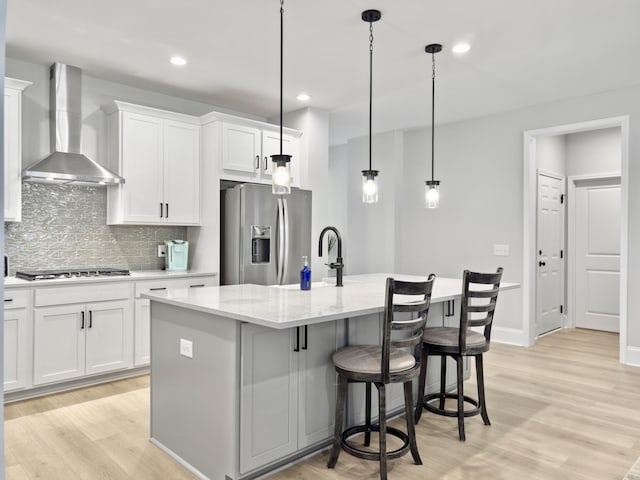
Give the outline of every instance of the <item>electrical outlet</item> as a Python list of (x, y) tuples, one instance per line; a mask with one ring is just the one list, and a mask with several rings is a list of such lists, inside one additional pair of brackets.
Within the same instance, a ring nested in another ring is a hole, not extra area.
[(509, 245), (498, 244), (494, 244), (494, 255), (497, 256), (509, 256)]
[(180, 342), (180, 355), (181, 355), (188, 358), (193, 358), (193, 342), (189, 340), (183, 339), (181, 337)]
[(166, 255), (166, 245), (162, 244), (157, 246), (157, 256), (160, 257), (165, 257)]

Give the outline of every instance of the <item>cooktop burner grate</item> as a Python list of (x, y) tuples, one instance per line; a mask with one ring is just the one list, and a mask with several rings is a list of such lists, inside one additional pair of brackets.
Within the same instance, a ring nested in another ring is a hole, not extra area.
[(104, 267), (97, 267), (95, 268), (64, 269), (48, 270), (20, 271), (16, 272), (16, 277), (30, 281), (39, 280), (70, 278), (98, 277), (107, 276), (125, 276), (130, 275), (130, 270)]

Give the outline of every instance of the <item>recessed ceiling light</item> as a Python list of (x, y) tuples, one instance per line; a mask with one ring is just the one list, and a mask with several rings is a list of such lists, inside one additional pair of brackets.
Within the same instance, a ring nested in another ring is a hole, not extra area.
[(459, 42), (461, 43), (458, 43), (452, 47), (452, 51), (459, 54), (468, 52), (470, 50), (470, 46), (468, 43), (464, 42)]
[(170, 58), (170, 63), (176, 66), (182, 66), (186, 65), (187, 61), (182, 57), (178, 56), (174, 56)]
[(301, 93), (296, 96), (297, 100), (302, 101), (307, 101), (311, 99), (311, 96), (305, 93)]

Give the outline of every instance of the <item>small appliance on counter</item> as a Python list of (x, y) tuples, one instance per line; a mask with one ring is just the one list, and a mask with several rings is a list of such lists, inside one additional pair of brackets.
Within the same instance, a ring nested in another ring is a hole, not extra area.
[(188, 255), (188, 242), (184, 240), (168, 240), (164, 242), (166, 247), (165, 260), (165, 269), (168, 271), (187, 271)]

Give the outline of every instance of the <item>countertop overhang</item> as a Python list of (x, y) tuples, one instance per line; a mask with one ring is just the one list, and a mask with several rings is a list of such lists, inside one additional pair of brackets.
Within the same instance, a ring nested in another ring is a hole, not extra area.
[[(428, 277), (396, 274), (369, 274), (348, 276), (344, 280), (344, 286), (340, 288), (322, 281), (322, 287), (315, 283), (309, 291), (301, 291), (297, 285), (285, 286), (268, 286), (249, 284), (193, 289), (172, 289), (167, 291), (144, 293), (142, 297), (162, 303), (277, 329), (283, 329), (380, 312), (384, 311), (386, 277), (392, 277), (398, 280), (423, 281)], [(460, 279), (436, 277), (431, 299), (432, 303), (444, 302), (461, 296), (462, 283)], [(519, 288), (519, 283), (501, 283), (500, 290)]]

